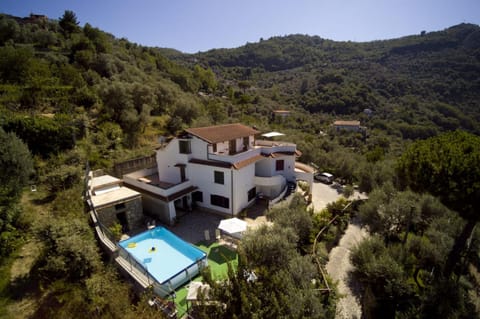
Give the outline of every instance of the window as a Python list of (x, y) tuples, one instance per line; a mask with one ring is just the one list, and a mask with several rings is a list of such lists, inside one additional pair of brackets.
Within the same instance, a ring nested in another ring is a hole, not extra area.
[(215, 143), (211, 145), (213, 146), (212, 147), (213, 153), (216, 153), (217, 151), (217, 144)]
[(229, 198), (223, 197), (224, 196), (214, 195), (212, 193), (211, 198), (211, 204), (215, 206), (219, 206), (225, 208), (229, 208)]
[(192, 193), (192, 197), (193, 201), (199, 202), (203, 202), (203, 193), (199, 191), (197, 191)]
[(120, 204), (116, 204), (115, 207), (116, 210), (121, 210), (126, 208), (126, 207), (125, 203), (118, 203)]
[(256, 187), (254, 187), (248, 191), (248, 201), (250, 201), (255, 198), (256, 194)]
[(214, 171), (214, 182), (218, 184), (224, 184), (224, 172), (218, 171)]
[(276, 171), (283, 171), (284, 169), (284, 160), (277, 160), (276, 163)]
[(190, 141), (180, 140), (179, 141), (179, 153), (182, 154), (190, 154), (191, 152), (191, 150)]

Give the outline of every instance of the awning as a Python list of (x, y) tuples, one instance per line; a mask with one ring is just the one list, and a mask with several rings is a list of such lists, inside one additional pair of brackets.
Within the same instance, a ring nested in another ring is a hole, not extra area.
[(278, 136), (284, 136), (285, 134), (277, 132), (270, 132), (268, 133), (262, 134), (261, 136), (268, 138), (270, 138)]
[(231, 234), (237, 234), (243, 232), (247, 230), (247, 223), (244, 221), (237, 218), (232, 218), (228, 219), (225, 219), (220, 221), (218, 228), (226, 233)]

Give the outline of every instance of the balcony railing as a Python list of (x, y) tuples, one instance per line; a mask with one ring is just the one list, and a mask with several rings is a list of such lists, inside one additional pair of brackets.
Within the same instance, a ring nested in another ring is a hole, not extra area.
[(228, 151), (221, 153), (220, 152), (214, 153), (209, 153), (208, 155), (208, 159), (211, 160), (215, 160), (232, 163), (237, 163), (241, 161), (246, 160), (260, 154), (262, 150), (258, 149), (254, 148), (255, 149), (250, 149), (233, 154), (229, 154), (229, 152)]
[(123, 179), (126, 184), (142, 189), (161, 196), (166, 197), (170, 196), (192, 186), (192, 181), (188, 180), (176, 184), (159, 181), (156, 183), (152, 183), (146, 182), (146, 177), (152, 172), (144, 170), (143, 174), (138, 174), (138, 172), (132, 174), (124, 175)]
[(261, 149), (261, 153), (265, 154), (269, 154), (278, 152), (282, 152), (291, 153), (296, 151), (296, 144), (287, 142), (279, 141), (260, 140), (256, 140), (255, 143), (255, 148), (257, 149)]
[(270, 155), (268, 154), (279, 152), (292, 153), (296, 151), (296, 144), (286, 142), (278, 141), (256, 140), (253, 148), (252, 148), (232, 154), (227, 149), (223, 152), (208, 153), (208, 159), (215, 160), (232, 163), (236, 163), (253, 157), (257, 155), (264, 154)]

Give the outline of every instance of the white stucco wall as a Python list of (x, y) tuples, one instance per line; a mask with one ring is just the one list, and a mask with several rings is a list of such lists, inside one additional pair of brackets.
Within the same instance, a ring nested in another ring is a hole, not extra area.
[(277, 175), (270, 177), (255, 177), (254, 179), (255, 185), (256, 183), (257, 192), (267, 197), (272, 198), (276, 198), (282, 191), (285, 187), (286, 183), (285, 177), (281, 175)]
[(207, 151), (208, 143), (198, 138), (194, 137), (191, 140), (191, 151), (192, 153), (190, 157), (192, 157), (198, 159), (206, 160), (207, 158)]
[(179, 168), (174, 165), (179, 164), (188, 164), (189, 154), (179, 154), (179, 140), (175, 138), (164, 148), (157, 151), (156, 158), (157, 162), (159, 179), (163, 181), (176, 184), (181, 182), (181, 177)]
[(255, 179), (255, 165), (253, 162), (252, 164), (242, 168), (242, 169), (233, 171), (233, 176), (234, 180), (233, 187), (233, 209), (234, 214), (238, 214), (240, 212), (252, 202), (255, 200), (255, 196), (249, 203), (248, 198), (248, 191), (255, 186), (254, 177)]
[[(287, 181), (295, 181), (295, 157), (292, 155), (284, 155), (286, 156), (281, 156), (274, 158), (266, 158), (256, 163), (255, 168), (255, 176), (264, 177), (269, 177), (277, 175), (281, 175), (285, 177)], [(280, 171), (276, 171), (276, 160), (284, 160), (284, 169)]]
[(175, 210), (173, 206), (173, 211), (170, 210), (168, 203), (162, 201), (147, 194), (142, 194), (142, 203), (144, 210), (144, 212), (153, 217), (157, 218), (161, 221), (166, 224), (173, 224), (173, 217), (175, 217)]
[(287, 156), (283, 156), (280, 158), (276, 158), (279, 159), (284, 159), (284, 170), (276, 173), (280, 173), (285, 177), (287, 181), (291, 181), (292, 182), (296, 180), (295, 169), (295, 156), (291, 155)]
[[(232, 202), (231, 196), (232, 192), (231, 187), (231, 170), (229, 169), (204, 165), (192, 163), (189, 163), (188, 168), (188, 177), (192, 182), (192, 184), (199, 187), (199, 191), (203, 192), (203, 202), (195, 203), (199, 206), (214, 210), (227, 214), (231, 214)], [(225, 208), (211, 204), (211, 194), (229, 198), (229, 208)], [(214, 182), (214, 171), (220, 171), (224, 173), (224, 184), (218, 184)]]
[(186, 170), (186, 177), (189, 178), (188, 163), (191, 158), (206, 160), (207, 158), (207, 149), (208, 143), (195, 137), (190, 139), (184, 139), (190, 142), (191, 154), (181, 154), (179, 148), (179, 139), (175, 138), (164, 148), (157, 151), (156, 157), (159, 175), (160, 180), (176, 184), (181, 182), (180, 168), (175, 166), (177, 164), (183, 164), (187, 165)]

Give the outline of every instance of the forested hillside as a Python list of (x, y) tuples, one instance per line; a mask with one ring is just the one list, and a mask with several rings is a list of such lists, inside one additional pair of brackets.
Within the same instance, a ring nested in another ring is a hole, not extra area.
[[(27, 318), (73, 318), (96, 317), (121, 318), (151, 318), (152, 310), (111, 267), (98, 248), (81, 198), (85, 165), (111, 172), (114, 162), (152, 154), (161, 136), (170, 137), (186, 127), (235, 122), (256, 126), (260, 131), (279, 130), (302, 151), (301, 161), (330, 172), (352, 192), (354, 186), (370, 194), (370, 201), (340, 217), (320, 238), (318, 255), (325, 259), (352, 215), (358, 214), (374, 236), (356, 249), (352, 261), (356, 268), (351, 277), (361, 284), (362, 305), (368, 318), (470, 318), (480, 313), (480, 232), (478, 228), (480, 129), (480, 27), (466, 23), (443, 30), (396, 39), (364, 43), (340, 42), (302, 35), (279, 36), (233, 49), (220, 49), (191, 55), (168, 49), (146, 47), (104, 32), (86, 23), (82, 28), (73, 11), (66, 11), (60, 18), (35, 15), (25, 18), (0, 15), (0, 258), (0, 316)], [(319, 213), (300, 205), (268, 213), (281, 231), (263, 229), (248, 236), (243, 248), (242, 267), (261, 270), (264, 285), (253, 288), (243, 282), (242, 274), (230, 274), (234, 286), (220, 286), (216, 292), (229, 307), (215, 310), (216, 317), (246, 316), (270, 309), (280, 317), (314, 315), (322, 319), (332, 315), (336, 297), (312, 290), (310, 277), (297, 278), (288, 269), (310, 274), (316, 270), (307, 254), (317, 233), (348, 204), (345, 200)], [(359, 132), (336, 132), (331, 125), (337, 119), (359, 120), (366, 129)], [(276, 257), (266, 253), (281, 250), (285, 261), (280, 271)], [(287, 118), (273, 117), (272, 110), (291, 110)], [(244, 298), (256, 301), (244, 308)], [(295, 305), (309, 305), (300, 312)]]
[(314, 114), (333, 114), (341, 118), (362, 118), (363, 109), (372, 109), (374, 116), (369, 121), (369, 127), (383, 129), (390, 134), (412, 139), (432, 136), (442, 131), (460, 128), (479, 133), (480, 112), (478, 105), (480, 98), (480, 27), (469, 24), (461, 24), (442, 31), (427, 33), (391, 40), (377, 41), (365, 43), (337, 42), (316, 37), (297, 35), (273, 38), (234, 49), (213, 50), (195, 55), (197, 60), (212, 68), (226, 80), (247, 82), (254, 96), (270, 97), (276, 107), (299, 108)]

